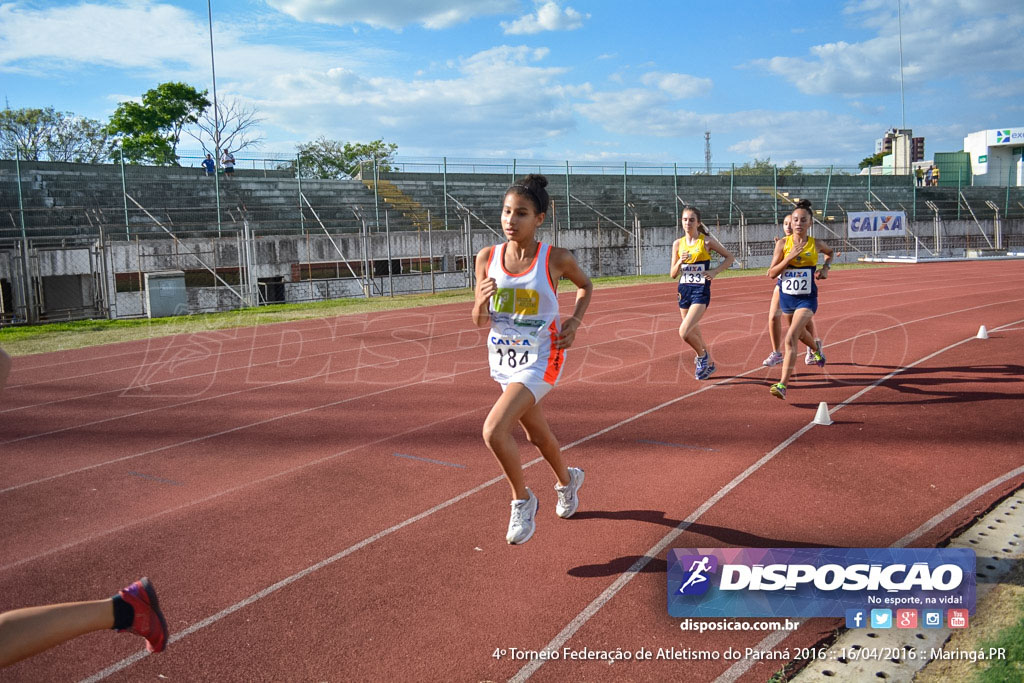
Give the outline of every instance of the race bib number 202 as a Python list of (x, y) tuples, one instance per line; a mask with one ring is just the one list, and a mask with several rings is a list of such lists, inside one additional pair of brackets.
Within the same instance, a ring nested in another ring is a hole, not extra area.
[(782, 273), (781, 284), (781, 291), (785, 294), (795, 296), (809, 296), (812, 292), (812, 281), (811, 283), (812, 271), (809, 269), (787, 269)]

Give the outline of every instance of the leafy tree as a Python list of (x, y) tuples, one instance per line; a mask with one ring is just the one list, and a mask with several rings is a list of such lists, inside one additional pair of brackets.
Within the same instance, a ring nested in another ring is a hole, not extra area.
[(109, 156), (111, 146), (103, 125), (96, 120), (77, 116), (70, 112), (59, 112), (50, 107), (43, 109), (23, 109), (13, 110), (9, 108), (0, 111), (0, 155), (13, 159), (16, 153), (26, 160), (38, 160), (42, 158), (53, 161), (97, 163)]
[[(313, 142), (299, 145), (297, 149), (301, 177), (331, 179), (352, 176), (358, 174), (362, 163), (372, 164), (375, 158), (380, 171), (390, 171), (398, 146), (394, 143), (386, 143), (381, 139), (366, 143), (355, 143), (330, 140), (322, 137)], [(294, 171), (294, 161), (280, 167)]]
[(865, 158), (859, 163), (858, 167), (862, 169), (866, 168), (870, 166), (875, 167), (883, 165), (883, 159), (886, 154), (885, 152), (880, 152), (876, 154)]
[(178, 161), (176, 150), (183, 129), (186, 125), (195, 123), (210, 104), (205, 91), (200, 92), (188, 84), (177, 82), (167, 82), (159, 85), (143, 94), (141, 102), (122, 102), (115, 111), (107, 127), (109, 134), (119, 136), (126, 160), (134, 163), (149, 162), (161, 165), (176, 165)]
[(791, 175), (803, 173), (803, 168), (793, 161), (789, 162), (786, 166), (778, 167), (770, 161), (770, 157), (760, 160), (755, 157), (754, 161), (745, 163), (741, 166), (737, 167), (733, 170), (722, 171), (721, 175), (730, 175), (734, 173), (738, 176), (756, 176), (773, 175), (777, 167), (778, 175)]
[(235, 152), (257, 145), (264, 139), (257, 128), (262, 121), (254, 107), (246, 105), (236, 98), (218, 99), (216, 122), (212, 107), (204, 111), (197, 122), (185, 132), (199, 142), (205, 153), (216, 154), (225, 149)]

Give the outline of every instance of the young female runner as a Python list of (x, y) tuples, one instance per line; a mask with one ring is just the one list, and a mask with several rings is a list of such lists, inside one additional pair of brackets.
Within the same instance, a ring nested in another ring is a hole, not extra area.
[[(773, 293), (770, 306), (768, 328), (773, 351), (763, 362), (763, 366), (770, 367), (783, 363), (783, 355), (780, 351), (781, 347), (781, 319), (782, 313), (779, 307), (779, 287), (773, 287)], [(808, 322), (807, 331), (814, 339), (814, 347), (807, 347), (805, 358), (805, 365), (815, 365), (820, 356), (821, 348), (821, 339), (816, 336), (813, 319)], [(783, 226), (784, 237), (788, 237), (792, 234), (791, 221), (791, 214), (787, 214), (784, 219)]]
[[(511, 515), (506, 539), (509, 544), (523, 544), (534, 534), (537, 497), (525, 486), (519, 452), (511, 432), (518, 421), (530, 442), (538, 449), (558, 479), (556, 515), (568, 519), (578, 508), (578, 492), (584, 480), (583, 469), (566, 467), (559, 447), (539, 403), (558, 380), (563, 366), (565, 350), (572, 344), (592, 294), (592, 283), (568, 250), (537, 242), (536, 235), (549, 207), (545, 176), (532, 174), (507, 189), (500, 219), (507, 242), (478, 252), (475, 265), (477, 282), (472, 318), (477, 326), (489, 325), (488, 346), (491, 375), (502, 387), (503, 392), (492, 408), (483, 425), (484, 442), (498, 460), (512, 490)], [(571, 317), (560, 321), (556, 285), (563, 276), (577, 286), (575, 306)]]
[[(730, 267), (735, 257), (717, 240), (710, 236), (706, 228), (702, 223), (700, 211), (691, 205), (683, 208), (681, 223), (685, 235), (673, 242), (670, 278), (680, 278), (677, 290), (679, 307), (682, 320), (679, 329), (679, 335), (696, 353), (695, 379), (702, 380), (709, 378), (716, 368), (701, 334), (699, 323), (710, 301), (710, 283), (714, 276)], [(710, 269), (711, 256), (709, 250), (722, 255), (724, 260), (714, 269)]]
[[(776, 244), (772, 263), (767, 276), (778, 279), (777, 286), (780, 290), (779, 305), (789, 324), (785, 342), (785, 353), (781, 381), (769, 387), (771, 394), (781, 399), (786, 398), (786, 388), (794, 368), (798, 339), (812, 347), (814, 340), (806, 327), (818, 308), (818, 292), (815, 279), (822, 280), (827, 278), (834, 251), (822, 241), (811, 237), (807, 234), (812, 222), (811, 203), (806, 200), (800, 200), (791, 215), (792, 234)], [(819, 252), (826, 258), (822, 269), (815, 272)], [(816, 350), (816, 365), (825, 366), (825, 358)]]

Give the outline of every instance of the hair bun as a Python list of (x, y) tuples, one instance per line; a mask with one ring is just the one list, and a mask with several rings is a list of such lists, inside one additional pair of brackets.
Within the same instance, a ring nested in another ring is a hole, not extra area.
[(795, 203), (795, 208), (800, 209), (804, 209), (809, 210), (812, 208), (812, 204), (809, 200), (805, 199), (800, 199)]
[(520, 182), (525, 186), (541, 189), (545, 188), (548, 184), (548, 180), (545, 175), (537, 174), (529, 174)]

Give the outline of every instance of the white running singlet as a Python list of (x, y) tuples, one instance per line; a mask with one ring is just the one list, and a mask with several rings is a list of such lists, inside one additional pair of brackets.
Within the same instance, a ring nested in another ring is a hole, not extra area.
[(504, 266), (506, 243), (492, 248), (488, 264), (487, 276), (496, 280), (497, 290), (491, 299), (489, 307), (491, 326), (488, 336), (488, 351), (491, 376), (505, 388), (512, 382), (523, 383), (532, 393), (538, 403), (555, 384), (561, 372), (564, 360), (564, 350), (554, 348), (560, 332), (559, 308), (554, 286), (550, 279), (549, 264), (551, 246), (540, 242), (533, 261), (525, 272), (517, 274), (509, 273)]

